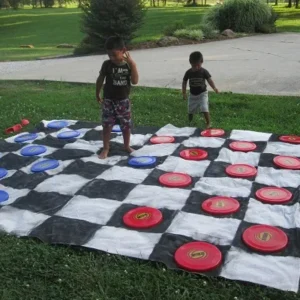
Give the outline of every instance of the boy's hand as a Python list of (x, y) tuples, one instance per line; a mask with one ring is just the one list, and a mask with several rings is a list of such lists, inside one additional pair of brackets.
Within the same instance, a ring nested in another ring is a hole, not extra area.
[(215, 93), (219, 93), (219, 90), (216, 88), (214, 88)]
[(97, 96), (96, 99), (99, 104), (101, 104), (103, 101), (103, 99), (99, 96)]
[(124, 54), (124, 60), (130, 65), (134, 64), (134, 62), (130, 55), (130, 54), (127, 50)]

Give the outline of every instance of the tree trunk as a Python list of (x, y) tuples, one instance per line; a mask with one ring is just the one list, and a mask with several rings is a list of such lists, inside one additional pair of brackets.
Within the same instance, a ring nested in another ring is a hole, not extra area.
[(293, 7), (292, 6), (292, 0), (289, 0), (288, 5), (289, 8)]
[(295, 8), (299, 8), (299, 0), (295, 0)]

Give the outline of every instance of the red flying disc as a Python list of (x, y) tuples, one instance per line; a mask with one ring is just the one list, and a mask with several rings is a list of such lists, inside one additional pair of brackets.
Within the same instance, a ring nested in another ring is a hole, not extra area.
[(235, 177), (239, 177), (243, 178), (255, 176), (257, 172), (256, 168), (250, 165), (244, 164), (235, 164), (228, 166), (226, 169), (226, 173), (231, 176)]
[(208, 129), (201, 132), (202, 137), (203, 136), (206, 137), (216, 137), (223, 136), (225, 132), (223, 129)]
[(237, 141), (230, 143), (229, 147), (233, 150), (238, 151), (247, 152), (255, 150), (257, 147), (255, 143), (240, 141)]
[(160, 210), (154, 208), (148, 207), (138, 207), (127, 212), (123, 217), (123, 221), (128, 227), (144, 229), (146, 228), (150, 228), (155, 226), (162, 222), (163, 218), (163, 216)]
[(276, 156), (273, 161), (278, 166), (282, 168), (289, 169), (297, 170), (300, 169), (300, 159), (296, 158), (297, 157), (285, 156)]
[(159, 182), (163, 185), (169, 187), (185, 187), (189, 186), (192, 182), (192, 180), (190, 176), (186, 174), (181, 173), (171, 172), (172, 173), (167, 173), (160, 176), (159, 178)]
[(236, 199), (228, 197), (224, 197), (220, 196), (221, 197), (213, 197), (208, 199), (204, 201), (202, 205), (202, 209), (207, 212), (212, 214), (216, 214), (223, 215), (233, 213), (238, 211), (240, 207), (240, 204)]
[(251, 248), (255, 250), (267, 253), (276, 252), (282, 250), (287, 246), (288, 242), (288, 238), (286, 234), (281, 230), (275, 227), (267, 225), (254, 225), (245, 230), (242, 236), (244, 242)]
[(155, 136), (151, 138), (150, 141), (153, 144), (172, 143), (175, 141), (175, 138), (171, 136)]
[(212, 270), (216, 268), (221, 265), (222, 259), (222, 254), (219, 249), (215, 246), (211, 244), (204, 242), (191, 242), (186, 244), (185, 244), (177, 249), (174, 257), (177, 264), (184, 269), (195, 272), (208, 271)]
[(256, 193), (256, 197), (262, 201), (268, 203), (274, 203), (276, 204), (285, 203), (291, 200), (292, 196), (292, 193), (289, 191), (283, 188), (273, 187), (266, 187), (259, 189)]
[(188, 149), (181, 151), (180, 154), (181, 157), (187, 160), (201, 160), (207, 158), (208, 154), (205, 150), (197, 149)]
[(286, 142), (296, 144), (300, 144), (300, 136), (280, 136), (279, 139), (280, 140), (284, 142)]

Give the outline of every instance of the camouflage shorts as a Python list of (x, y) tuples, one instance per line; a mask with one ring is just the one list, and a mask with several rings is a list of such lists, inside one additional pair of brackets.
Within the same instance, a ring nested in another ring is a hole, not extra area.
[(107, 127), (112, 126), (118, 123), (120, 124), (120, 128), (123, 130), (130, 129), (131, 127), (131, 107), (130, 100), (128, 99), (120, 100), (116, 100), (104, 99), (102, 106), (102, 121), (103, 127)]

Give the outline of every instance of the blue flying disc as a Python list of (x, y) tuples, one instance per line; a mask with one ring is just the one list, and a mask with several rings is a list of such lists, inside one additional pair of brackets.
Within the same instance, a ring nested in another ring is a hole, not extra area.
[(9, 197), (8, 193), (2, 190), (0, 190), (0, 203), (7, 201), (9, 198)]
[(30, 134), (24, 134), (17, 137), (16, 137), (14, 141), (17, 142), (23, 142), (36, 139), (37, 138), (37, 134), (36, 133), (32, 133)]
[(80, 132), (71, 130), (63, 132), (62, 132), (57, 135), (58, 138), (61, 139), (69, 139), (77, 137), (80, 135)]
[(48, 170), (57, 168), (59, 166), (59, 162), (58, 161), (53, 159), (48, 159), (50, 160), (44, 160), (34, 164), (31, 168), (31, 171), (34, 172), (42, 172)]
[(41, 154), (47, 151), (46, 147), (38, 145), (34, 145), (26, 147), (21, 150), (21, 155), (26, 156), (33, 156)]
[(114, 125), (112, 129), (112, 132), (121, 132), (121, 129), (119, 125)]
[(8, 172), (7, 171), (6, 169), (2, 168), (0, 168), (0, 179), (6, 176)]
[(147, 167), (154, 166), (156, 162), (156, 158), (151, 156), (143, 156), (139, 157), (136, 157), (129, 160), (128, 164), (133, 167)]
[(68, 122), (66, 121), (60, 120), (62, 121), (53, 121), (49, 123), (48, 123), (47, 127), (51, 129), (61, 129), (68, 126)]

